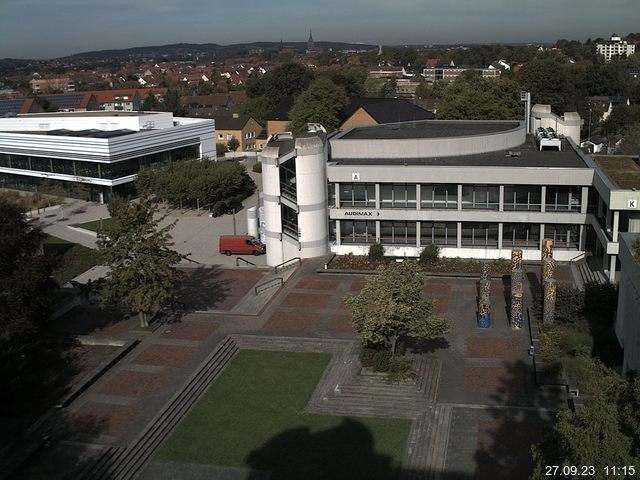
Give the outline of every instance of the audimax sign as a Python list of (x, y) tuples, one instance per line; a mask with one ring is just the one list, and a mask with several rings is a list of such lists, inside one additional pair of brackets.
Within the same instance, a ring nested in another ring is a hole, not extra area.
[(362, 217), (369, 217), (380, 216), (380, 212), (368, 211), (364, 210), (366, 211), (346, 211), (342, 214), (345, 216)]

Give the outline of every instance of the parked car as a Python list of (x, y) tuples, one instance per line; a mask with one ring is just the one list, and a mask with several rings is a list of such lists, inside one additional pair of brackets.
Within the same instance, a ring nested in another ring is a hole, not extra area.
[(266, 246), (251, 236), (242, 236), (222, 235), (219, 239), (219, 252), (228, 256), (235, 254), (252, 254), (256, 256), (264, 254), (266, 250)]

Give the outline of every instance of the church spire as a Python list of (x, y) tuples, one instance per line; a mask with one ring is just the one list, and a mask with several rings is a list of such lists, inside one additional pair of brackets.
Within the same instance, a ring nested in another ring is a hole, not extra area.
[(309, 38), (307, 44), (307, 49), (309, 52), (313, 50), (315, 46), (313, 38), (311, 29), (310, 28)]

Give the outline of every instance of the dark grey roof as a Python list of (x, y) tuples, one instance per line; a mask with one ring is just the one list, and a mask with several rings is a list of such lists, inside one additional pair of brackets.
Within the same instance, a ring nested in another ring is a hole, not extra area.
[(75, 131), (64, 129), (58, 129), (46, 132), (47, 135), (62, 136), (78, 137), (101, 138), (111, 138), (137, 133), (136, 131), (127, 129), (120, 129), (107, 131), (95, 129), (90, 129)]
[(243, 115), (240, 115), (236, 117), (232, 115), (213, 115), (212, 117), (215, 121), (215, 126), (216, 130), (242, 130), (251, 117)]
[(80, 108), (82, 102), (85, 96), (85, 93), (73, 93), (71, 94), (40, 95), (40, 98), (43, 98), (59, 107), (59, 109), (63, 109)]
[(8, 114), (18, 114), (26, 100), (26, 98), (18, 98), (14, 99), (0, 99), (0, 117)]
[(509, 131), (518, 127), (518, 122), (463, 121), (451, 121), (440, 120), (436, 121), (407, 122), (400, 124), (391, 123), (364, 127), (354, 127), (339, 138), (346, 139), (404, 139), (427, 138), (441, 138), (465, 136), (482, 135)]
[(589, 168), (580, 156), (569, 144), (566, 140), (562, 140), (562, 151), (552, 150), (539, 151), (533, 135), (527, 135), (526, 142), (518, 147), (507, 150), (478, 154), (447, 157), (425, 158), (413, 158), (409, 159), (397, 158), (388, 159), (378, 158), (350, 158), (346, 159), (333, 157), (329, 158), (329, 162), (336, 162), (342, 165), (384, 165), (395, 166), (414, 165), (437, 166), (484, 166), (517, 167), (576, 168)]
[(345, 119), (354, 114), (359, 108), (363, 108), (375, 119), (377, 123), (386, 123), (429, 120), (435, 119), (435, 115), (429, 111), (404, 99), (388, 98), (351, 97), (349, 105), (345, 111)]

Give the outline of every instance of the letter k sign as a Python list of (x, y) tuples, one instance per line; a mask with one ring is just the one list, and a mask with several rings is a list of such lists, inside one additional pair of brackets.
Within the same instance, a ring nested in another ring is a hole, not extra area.
[(635, 199), (629, 199), (628, 202), (628, 208), (631, 209), (636, 209), (637, 207), (638, 201)]

